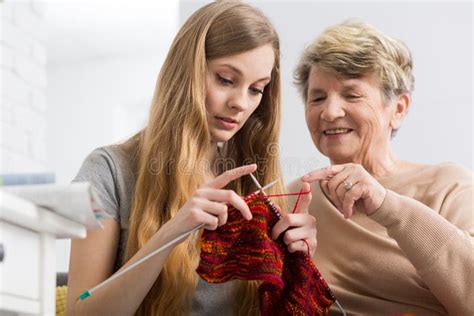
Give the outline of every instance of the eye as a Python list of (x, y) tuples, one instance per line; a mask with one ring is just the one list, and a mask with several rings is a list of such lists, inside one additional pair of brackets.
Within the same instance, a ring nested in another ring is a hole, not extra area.
[(253, 87), (249, 88), (249, 89), (253, 95), (263, 95), (264, 91), (260, 89)]
[(327, 97), (320, 96), (319, 97), (315, 97), (309, 100), (309, 104), (316, 104), (321, 102), (325, 100), (326, 98)]
[(356, 101), (360, 99), (362, 97), (359, 95), (354, 94), (350, 94), (346, 96), (347, 99), (351, 101)]
[(223, 85), (228, 86), (233, 85), (233, 81), (229, 79), (227, 79), (218, 74), (216, 76), (218, 82), (222, 84)]

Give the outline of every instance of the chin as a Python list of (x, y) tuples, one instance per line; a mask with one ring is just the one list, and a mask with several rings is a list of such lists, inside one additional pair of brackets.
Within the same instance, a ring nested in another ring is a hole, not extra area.
[(226, 142), (230, 140), (235, 134), (236, 133), (224, 133), (220, 132), (222, 133), (211, 133), (211, 141), (214, 142)]

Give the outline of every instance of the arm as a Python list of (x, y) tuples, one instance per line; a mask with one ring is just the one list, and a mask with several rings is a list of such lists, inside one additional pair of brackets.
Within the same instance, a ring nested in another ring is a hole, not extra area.
[[(389, 236), (396, 240), (399, 246), (417, 270), (430, 290), (444, 306), (451, 315), (474, 315), (474, 304), (469, 303), (474, 293), (474, 284), (470, 281), (474, 276), (474, 241), (473, 237), (474, 227), (472, 217), (474, 188), (471, 177), (457, 179), (459, 183), (450, 193), (443, 197), (443, 203), (439, 212), (414, 199), (400, 195), (384, 188), (369, 174), (359, 165), (348, 164), (333, 166), (313, 172), (303, 177), (304, 180), (311, 181), (321, 180), (321, 188), (346, 218), (350, 217), (355, 210), (363, 212), (373, 220), (386, 227)], [(344, 181), (349, 181), (354, 184), (349, 188), (344, 188)], [(457, 226), (445, 218), (450, 218)]]
[[(130, 315), (136, 311), (158, 276), (171, 250), (169, 249), (160, 253), (131, 271), (116, 279), (96, 292), (85, 300), (79, 300), (79, 295), (84, 291), (93, 287), (108, 278), (112, 273), (115, 261), (120, 229), (118, 222), (114, 219), (108, 219), (104, 221), (104, 230), (89, 230), (86, 239), (72, 241), (68, 284), (67, 315), (83, 315), (100, 313)], [(149, 253), (172, 238), (167, 237), (166, 231), (163, 227), (122, 268), (126, 267)]]
[[(474, 240), (468, 231), (462, 231), (427, 206), (413, 199), (399, 195), (391, 191), (387, 191), (386, 199), (381, 206), (370, 218), (386, 227), (389, 235), (396, 240), (399, 246), (404, 252), (432, 292), (445, 307), (450, 315), (474, 315), (474, 306), (471, 301), (474, 294), (474, 285), (472, 281), (474, 277)], [(449, 208), (452, 213), (463, 213), (472, 216), (472, 197), (474, 193), (472, 189), (461, 192), (452, 201), (446, 200), (443, 207)]]
[[(126, 315), (133, 314), (138, 308), (160, 273), (173, 247), (168, 248), (106, 285), (85, 300), (80, 300), (79, 295), (84, 291), (93, 287), (108, 278), (111, 274), (114, 265), (119, 238), (120, 228), (118, 222), (112, 218), (103, 222), (107, 226), (102, 230), (89, 231), (88, 237), (84, 240), (72, 242), (69, 287), (70, 287), (67, 304), (67, 313), (71, 315), (80, 314), (98, 314), (102, 313)], [(244, 200), (232, 191), (220, 189), (232, 181), (255, 170), (257, 165), (248, 165), (228, 171), (198, 189), (172, 219), (163, 225), (152, 237), (121, 269), (125, 268), (147, 255), (160, 246), (170, 241), (200, 224), (204, 224), (206, 229), (215, 229), (227, 221), (227, 203), (240, 210), (245, 218), (251, 219), (252, 215)]]

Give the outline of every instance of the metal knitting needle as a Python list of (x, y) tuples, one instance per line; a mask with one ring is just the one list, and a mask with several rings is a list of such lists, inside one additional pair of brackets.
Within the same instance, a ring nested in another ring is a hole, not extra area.
[(267, 189), (274, 185), (275, 184), (280, 180), (278, 179), (277, 179), (268, 184), (263, 187), (259, 186), (260, 185), (256, 180), (252, 174), (251, 174), (255, 184), (256, 184), (258, 188), (260, 189), (252, 193), (263, 192), (265, 194), (266, 194), (263, 190)]
[(249, 174), (251, 178), (256, 185), (259, 189), (259, 191), (265, 194), (266, 195), (266, 193), (264, 191), (264, 189), (252, 173)]
[[(261, 185), (252, 173), (249, 174), (253, 181), (259, 189), (259, 190), (255, 192), (261, 191), (264, 195), (267, 195), (265, 191), (263, 190), (265, 189), (269, 186), (275, 184), (279, 179), (276, 180), (271, 183), (265, 187), (262, 187)], [(267, 201), (271, 207), (274, 210), (278, 217), (282, 217), (280, 213), (273, 203), (270, 199), (266, 198)]]
[[(144, 257), (135, 262), (126, 268), (118, 272), (96, 286), (89, 290), (84, 291), (80, 296), (80, 299), (83, 300), (92, 295), (93, 292), (104, 286), (113, 280), (133, 269), (155, 255), (164, 250), (168, 248), (174, 244), (184, 239), (191, 234), (197, 230), (201, 229), (205, 224), (201, 224), (184, 233), (155, 250)], [(269, 184), (262, 188), (258, 182), (257, 182), (260, 189), (263, 193), (263, 190), (272, 186), (279, 180), (277, 179)]]
[[(249, 174), (253, 181), (259, 189), (255, 192), (259, 192), (259, 191), (266, 195), (268, 195), (263, 190), (275, 184), (279, 179), (276, 180), (272, 182), (264, 187), (262, 187), (258, 181), (252, 173)], [(346, 314), (344, 310), (340, 304), (336, 299), (335, 302), (335, 303), (339, 309), (343, 314), (343, 316), (346, 316)], [(268, 201), (271, 203), (272, 203), (270, 200)]]
[(93, 292), (107, 284), (113, 280), (128, 272), (155, 255), (181, 240), (204, 226), (204, 224), (201, 224), (188, 231), (184, 233), (160, 247), (155, 250), (144, 257), (135, 262), (126, 268), (113, 275), (101, 283), (89, 290), (84, 291), (80, 296), (80, 299), (83, 300), (92, 295)]

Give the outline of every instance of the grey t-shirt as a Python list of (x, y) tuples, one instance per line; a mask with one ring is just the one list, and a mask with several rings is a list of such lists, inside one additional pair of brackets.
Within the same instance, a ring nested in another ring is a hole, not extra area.
[[(73, 181), (87, 181), (91, 183), (98, 199), (98, 203), (106, 213), (117, 220), (120, 224), (120, 235), (119, 246), (115, 263), (115, 271), (122, 265), (125, 246), (127, 241), (131, 201), (133, 195), (135, 182), (136, 178), (132, 170), (130, 156), (116, 144), (95, 149), (84, 161), (77, 175)], [(230, 290), (232, 282), (228, 282), (219, 284), (211, 284), (206, 282), (199, 278), (199, 279), (192, 305), (191, 315), (232, 315), (231, 311)]]

